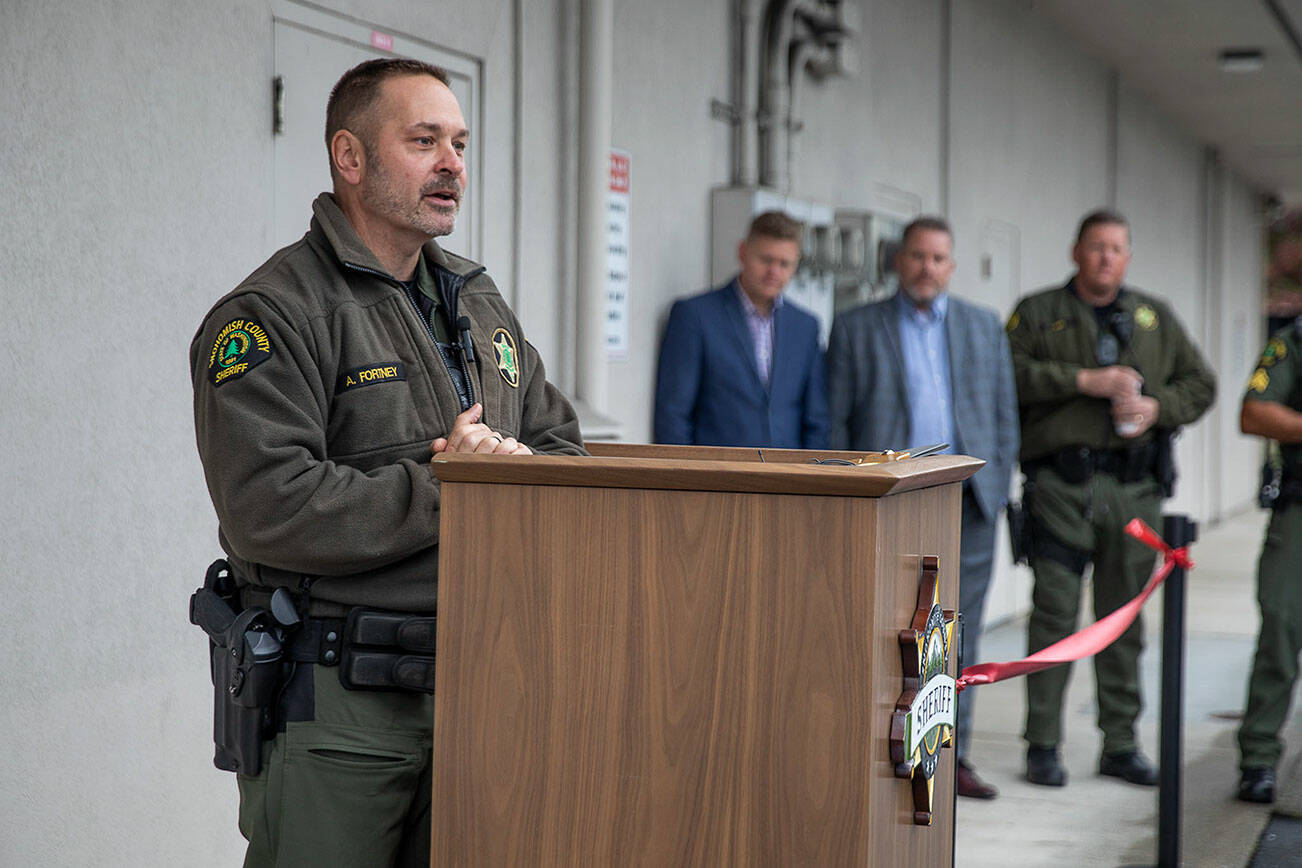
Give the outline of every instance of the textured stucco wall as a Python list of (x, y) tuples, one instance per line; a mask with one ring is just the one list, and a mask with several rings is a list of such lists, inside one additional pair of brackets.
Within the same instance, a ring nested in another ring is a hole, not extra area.
[(187, 348), (202, 311), (253, 267), (266, 232), (270, 137), (261, 134), (268, 114), (268, 17), (262, 2), (182, 3), (7, 3), (0, 42), (8, 79), (0, 100), (7, 136), (0, 154), (0, 182), (8, 205), (0, 215), (0, 272), (5, 298), (4, 369), (25, 375), (4, 377), (0, 431), (7, 496), (0, 503), (0, 575), (4, 588), (0, 728), (0, 809), (7, 831), (0, 838), (0, 864), (174, 864), (232, 864), (237, 858), (232, 779), (210, 768), (210, 690), (200, 635), (186, 623), (186, 600), (216, 548), (215, 530), (193, 444)]
[(1223, 170), (1216, 174), (1221, 220), (1219, 243), (1219, 267), (1213, 276), (1218, 290), (1205, 300), (1214, 341), (1207, 346), (1219, 379), (1215, 432), (1203, 467), (1216, 478), (1210, 495), (1211, 517), (1216, 519), (1253, 506), (1264, 452), (1261, 438), (1244, 436), (1239, 432), (1238, 415), (1242, 396), (1266, 339), (1261, 300), (1265, 265), (1264, 234), (1260, 196), (1240, 179)]
[(709, 117), (710, 98), (728, 99), (728, 2), (702, 4), (689, 0), (655, 3), (616, 0), (614, 8), (614, 58), (612, 147), (626, 150), (631, 154), (629, 334), (629, 360), (610, 363), (608, 410), (623, 425), (625, 439), (644, 442), (650, 438), (655, 368), (662, 325), (672, 298), (700, 290), (708, 282), (710, 188), (728, 182), (728, 126)]
[[(0, 45), (7, 73), (0, 104), (7, 135), (0, 152), (0, 278), (7, 312), (0, 341), (3, 465), (7, 495), (0, 503), (0, 577), (5, 601), (0, 630), (0, 809), (7, 830), (0, 838), (0, 865), (232, 865), (240, 860), (234, 777), (211, 767), (211, 697), (202, 635), (186, 621), (187, 598), (217, 550), (215, 522), (194, 449), (187, 353), (203, 312), (268, 255), (272, 142), (270, 134), (271, 8), (267, 0), (130, 2), (6, 3)], [(485, 211), (499, 215), (510, 211), (511, 4), (408, 3), (403, 0), (346, 10), (359, 17), (484, 57), (488, 163), (502, 172), (487, 181)], [(513, 291), (510, 233), (490, 224), (484, 245), (508, 293)]]

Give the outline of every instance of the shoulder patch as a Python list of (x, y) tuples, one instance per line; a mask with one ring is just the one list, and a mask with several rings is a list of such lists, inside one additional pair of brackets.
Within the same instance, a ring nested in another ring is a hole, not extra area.
[(1264, 368), (1259, 367), (1254, 373), (1249, 384), (1251, 390), (1261, 394), (1269, 385), (1270, 380), (1268, 374)]
[(341, 373), (337, 379), (336, 394), (342, 393), (353, 389), (380, 383), (406, 380), (405, 367), (400, 361), (390, 361), (361, 366)]
[(1263, 352), (1259, 365), (1263, 368), (1272, 366), (1286, 357), (1287, 353), (1287, 347), (1284, 341), (1278, 337), (1272, 337)]
[(502, 328), (497, 328), (493, 334), (491, 341), (498, 370), (505, 381), (513, 388), (518, 388), (519, 382), (519, 362), (515, 343), (509, 332)]
[(221, 329), (212, 347), (208, 366), (210, 379), (214, 386), (218, 386), (242, 376), (272, 355), (272, 346), (264, 329), (256, 320), (240, 318), (232, 320)]
[(1011, 333), (1017, 329), (1021, 321), (1020, 314), (1016, 311), (1014, 311), (1009, 318), (1004, 329), (1007, 333)]
[(1142, 329), (1146, 331), (1152, 331), (1156, 329), (1159, 323), (1158, 316), (1154, 310), (1146, 304), (1142, 304), (1135, 310), (1134, 317), (1135, 324)]

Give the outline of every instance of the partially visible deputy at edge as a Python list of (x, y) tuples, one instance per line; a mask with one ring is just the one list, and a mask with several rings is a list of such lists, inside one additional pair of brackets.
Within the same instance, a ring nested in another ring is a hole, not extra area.
[(825, 449), (829, 438), (823, 361), (816, 318), (782, 296), (799, 263), (802, 224), (778, 210), (757, 215), (738, 248), (739, 274), (723, 286), (674, 303), (660, 349), (654, 412), (654, 441), (669, 444)]
[[(325, 132), (334, 190), (315, 199), (308, 234), (272, 257), (211, 309), (190, 346), (197, 442), (228, 562), (228, 584), (212, 568), (190, 616), (218, 643), (233, 636), (232, 654), (214, 654), (215, 670), (234, 676), (216, 683), (217, 765), (238, 773), (240, 831), (248, 840), (245, 868), (277, 865), (426, 866), (430, 865), (434, 627), (440, 487), (430, 465), (431, 454), (584, 453), (576, 414), (547, 378), (541, 360), (483, 267), (441, 248), (433, 239), (452, 232), (467, 181), (464, 153), (470, 133), (444, 70), (410, 59), (367, 60), (343, 75), (328, 98)], [(269, 609), (284, 626), (283, 660), (261, 630), (258, 651), (245, 651), (245, 623)], [(230, 673), (231, 657), (256, 661), (260, 654), (271, 665)]]
[(1243, 717), (1238, 732), (1241, 777), (1236, 796), (1242, 801), (1269, 804), (1276, 798), (1276, 768), (1284, 752), (1283, 731), (1299, 671), (1298, 661), (1302, 646), (1302, 583), (1297, 574), (1302, 562), (1302, 358), (1302, 316), (1296, 321), (1273, 335), (1264, 349), (1242, 401), (1240, 423), (1242, 432), (1278, 441), (1282, 466), (1274, 500), (1265, 504), (1273, 510), (1258, 561), (1257, 590), (1260, 624)]

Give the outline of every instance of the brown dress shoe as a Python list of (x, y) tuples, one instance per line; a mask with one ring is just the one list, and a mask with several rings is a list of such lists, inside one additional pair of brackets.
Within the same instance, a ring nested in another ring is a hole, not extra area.
[(997, 788), (983, 781), (978, 775), (972, 766), (965, 760), (958, 760), (956, 768), (956, 788), (959, 796), (982, 799), (994, 799), (998, 794)]

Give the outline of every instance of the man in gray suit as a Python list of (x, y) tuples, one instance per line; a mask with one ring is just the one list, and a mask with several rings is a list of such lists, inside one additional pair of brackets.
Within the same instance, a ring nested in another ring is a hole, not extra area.
[[(950, 296), (946, 289), (954, 268), (951, 229), (941, 217), (918, 217), (905, 228), (894, 263), (901, 290), (892, 298), (856, 308), (835, 318), (827, 353), (827, 380), (831, 422), (830, 447), (858, 451), (896, 450), (938, 442), (952, 443), (951, 451), (984, 459), (988, 464), (963, 485), (959, 607), (965, 617), (961, 653), (965, 665), (975, 664), (983, 610), (991, 574), (998, 516), (1007, 499), (1011, 469), (1019, 448), (1019, 419), (1009, 346), (997, 312)], [(960, 796), (994, 798), (998, 790), (981, 780), (968, 760), (973, 703), (970, 691), (959, 705), (956, 785)]]

